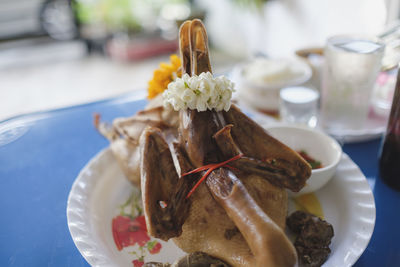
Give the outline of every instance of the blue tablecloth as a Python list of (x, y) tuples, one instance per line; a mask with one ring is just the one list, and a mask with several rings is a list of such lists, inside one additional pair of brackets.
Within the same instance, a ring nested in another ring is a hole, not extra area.
[[(0, 266), (89, 266), (74, 245), (68, 230), (66, 215), (67, 198), (73, 182), (79, 172), (92, 157), (109, 143), (98, 134), (93, 125), (93, 114), (97, 112), (102, 114), (102, 119), (110, 121), (115, 117), (129, 116), (142, 108), (147, 101), (142, 98), (142, 94), (134, 93), (109, 100), (47, 112), (31, 114), (14, 118), (0, 123)], [(377, 215), (375, 230), (369, 245), (355, 266), (400, 266), (400, 193), (392, 190), (382, 183), (378, 176), (377, 161), (380, 139), (368, 142), (344, 145), (344, 150), (359, 166), (369, 181), (375, 196)]]

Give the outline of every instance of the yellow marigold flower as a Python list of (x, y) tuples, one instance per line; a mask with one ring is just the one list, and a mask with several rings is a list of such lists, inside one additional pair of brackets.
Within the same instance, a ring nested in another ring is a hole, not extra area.
[(163, 69), (158, 69), (154, 71), (153, 76), (153, 80), (157, 82), (162, 83), (166, 80), (170, 80), (171, 78), (171, 74), (172, 72), (167, 71)]
[(162, 62), (161, 64), (160, 62), (160, 69), (164, 71), (172, 73), (175, 69), (173, 65)]
[(177, 69), (181, 66), (181, 60), (179, 56), (178, 58), (178, 56), (174, 54), (170, 56), (170, 60), (173, 66)]
[(163, 92), (167, 88), (169, 83), (176, 79), (176, 78), (181, 76), (181, 70), (180, 72), (181, 63), (181, 59), (176, 55), (174, 54), (170, 56), (170, 63), (164, 63), (166, 62), (161, 62), (159, 68), (155, 70), (153, 74), (153, 78), (148, 82), (148, 98), (151, 99)]
[(164, 91), (163, 85), (156, 82), (157, 81), (152, 80), (150, 81), (149, 82), (149, 88), (152, 88), (152, 90), (149, 90), (149, 93), (148, 98), (153, 98)]

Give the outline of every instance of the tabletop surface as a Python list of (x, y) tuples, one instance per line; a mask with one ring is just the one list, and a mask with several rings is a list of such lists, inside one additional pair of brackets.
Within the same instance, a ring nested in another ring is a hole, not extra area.
[[(100, 113), (104, 121), (112, 121), (113, 118), (132, 115), (145, 106), (144, 92), (137, 92), (112, 99), (68, 108), (16, 117), (0, 123), (0, 209), (2, 213), (0, 220), (0, 266), (89, 266), (76, 248), (68, 230), (66, 214), (67, 198), (72, 185), (80, 171), (90, 159), (102, 149), (108, 146), (108, 142), (98, 134), (93, 125), (93, 113)], [(367, 248), (355, 266), (400, 266), (400, 193), (388, 188), (378, 177), (378, 156), (381, 140), (374, 140), (366, 142), (344, 145), (343, 149), (361, 169), (371, 185), (374, 194), (376, 206), (376, 224), (372, 238)]]

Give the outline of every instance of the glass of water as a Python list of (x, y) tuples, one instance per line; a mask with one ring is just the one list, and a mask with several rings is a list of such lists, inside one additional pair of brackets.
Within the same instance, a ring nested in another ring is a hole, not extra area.
[(325, 61), (323, 73), (321, 101), (321, 111), (322, 125), (329, 133), (339, 135), (358, 130), (363, 129), (368, 116), (371, 95), (374, 84), (381, 67), (381, 62), (384, 51), (384, 45), (381, 40), (377, 38), (360, 36), (340, 35), (328, 39), (327, 44), (324, 50)]
[(281, 89), (280, 94), (280, 115), (283, 121), (287, 123), (299, 124), (308, 126), (314, 128), (317, 123), (319, 92), (313, 89), (307, 87), (298, 86), (294, 87), (289, 87)]

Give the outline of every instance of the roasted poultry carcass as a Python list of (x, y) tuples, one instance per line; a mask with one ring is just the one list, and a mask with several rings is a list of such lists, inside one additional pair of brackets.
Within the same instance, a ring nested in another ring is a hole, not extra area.
[[(114, 152), (119, 153), (120, 162), (124, 164), (131, 181), (138, 184), (137, 178), (140, 173), (143, 204), (148, 232), (153, 236), (165, 240), (172, 238), (178, 247), (187, 252), (201, 251), (225, 261), (233, 266), (294, 266), (297, 261), (296, 251), (284, 233), (287, 210), (287, 195), (285, 188), (297, 192), (303, 187), (311, 172), (310, 166), (295, 152), (267, 134), (265, 130), (245, 115), (233, 104), (228, 111), (184, 109), (178, 112), (172, 111), (170, 107), (157, 106), (136, 115), (131, 121), (124, 120), (132, 129), (126, 126), (121, 127), (122, 121), (116, 121), (108, 136), (114, 146)], [(208, 43), (206, 31), (200, 20), (186, 21), (180, 28), (180, 48), (182, 60), (182, 72), (192, 76), (211, 71), (208, 53)], [(150, 112), (152, 115), (155, 108), (160, 112), (156, 117), (148, 120), (140, 118)], [(215, 169), (205, 168), (228, 160), (230, 163)], [(202, 176), (207, 179), (193, 191), (192, 189)], [(131, 163), (136, 162), (140, 157), (140, 172), (137, 165)], [(140, 129), (136, 128), (135, 123), (139, 123)], [(197, 168), (200, 172), (190, 172)], [(203, 176), (206, 171), (209, 175)]]

